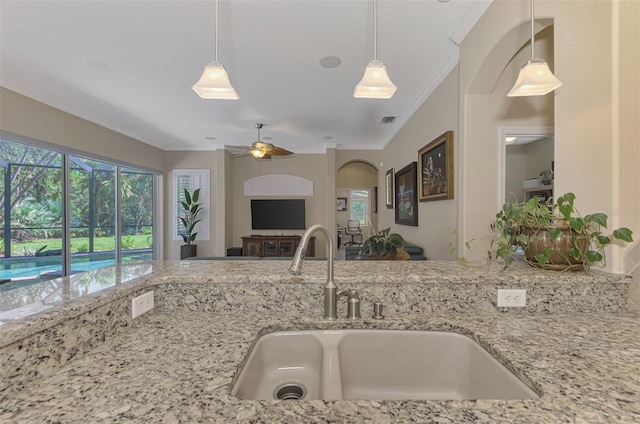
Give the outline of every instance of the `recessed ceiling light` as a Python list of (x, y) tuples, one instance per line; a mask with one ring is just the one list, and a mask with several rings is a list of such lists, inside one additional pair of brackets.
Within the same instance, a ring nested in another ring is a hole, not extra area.
[(322, 139), (326, 140), (330, 140), (334, 138), (331, 136), (323, 136)]
[(325, 68), (329, 68), (329, 69), (338, 67), (341, 63), (341, 59), (337, 57), (333, 56), (326, 56), (328, 57), (323, 57), (319, 62), (321, 66)]
[(104, 63), (98, 61), (92, 60), (85, 60), (81, 63), (88, 68), (94, 71), (101, 72), (108, 72), (112, 69), (109, 66)]

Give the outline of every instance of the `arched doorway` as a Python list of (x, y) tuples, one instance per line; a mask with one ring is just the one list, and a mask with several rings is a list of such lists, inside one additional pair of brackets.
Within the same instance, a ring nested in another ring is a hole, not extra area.
[(378, 180), (378, 170), (372, 165), (363, 161), (351, 161), (342, 166), (338, 171), (336, 181), (338, 202), (340, 206), (336, 212), (336, 223), (339, 229), (345, 227), (349, 219), (354, 219), (359, 221), (363, 232), (363, 239), (366, 240), (377, 227), (378, 221), (378, 192), (377, 188)]

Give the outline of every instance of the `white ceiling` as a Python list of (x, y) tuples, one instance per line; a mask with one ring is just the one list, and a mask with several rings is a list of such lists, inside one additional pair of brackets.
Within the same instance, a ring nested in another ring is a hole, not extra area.
[[(266, 123), (260, 135), (278, 146), (299, 153), (323, 152), (327, 143), (342, 149), (382, 149), (458, 60), (458, 45), (492, 0), (378, 0), (378, 59), (384, 62), (398, 90), (391, 100), (353, 99), (353, 90), (373, 56), (372, 2), (363, 0), (233, 0), (220, 2), (219, 60), (227, 69), (241, 100), (201, 100), (190, 88), (199, 77), (205, 64), (214, 58), (215, 1), (0, 1), (0, 85), (165, 150), (211, 150), (228, 145), (250, 145), (257, 137), (255, 122)], [(342, 59), (338, 68), (324, 69), (318, 62), (328, 55)], [(398, 116), (393, 124), (379, 124), (383, 116)], [(109, 71), (91, 69), (88, 65), (107, 64)]]

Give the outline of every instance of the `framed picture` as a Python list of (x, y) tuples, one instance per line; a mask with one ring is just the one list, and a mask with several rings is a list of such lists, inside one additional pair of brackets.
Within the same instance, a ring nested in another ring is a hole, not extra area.
[(417, 163), (413, 162), (395, 173), (395, 197), (396, 201), (395, 212), (395, 223), (405, 225), (418, 226), (417, 190), (416, 184), (417, 168)]
[(454, 188), (453, 149), (453, 131), (448, 131), (443, 134), (419, 150), (418, 155), (418, 167), (420, 172), (419, 181), (419, 202), (448, 199), (454, 199)]
[(386, 207), (390, 209), (393, 208), (393, 204), (394, 192), (393, 188), (394, 186), (394, 169), (392, 168), (386, 172), (385, 177), (385, 201)]
[(337, 211), (347, 211), (347, 198), (343, 197), (338, 197), (337, 200)]
[(373, 213), (378, 213), (378, 187), (376, 186), (377, 187), (373, 187), (373, 203), (372, 207)]

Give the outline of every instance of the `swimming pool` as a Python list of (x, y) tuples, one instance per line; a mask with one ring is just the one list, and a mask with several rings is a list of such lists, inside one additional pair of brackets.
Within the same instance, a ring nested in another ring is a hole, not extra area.
[[(0, 280), (8, 279), (12, 280), (16, 279), (37, 278), (43, 277), (48, 278), (55, 278), (61, 275), (62, 267), (62, 256), (54, 256), (40, 257), (30, 256), (28, 257), (19, 257), (0, 259)], [(71, 274), (84, 272), (116, 264), (114, 252), (101, 252), (95, 253), (72, 254)], [(122, 262), (144, 261), (148, 261), (152, 260), (152, 253), (151, 249), (142, 249), (134, 251), (123, 253)]]

